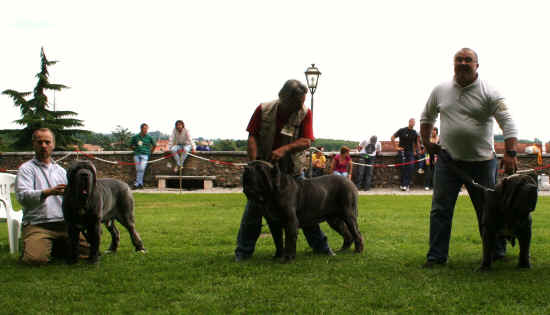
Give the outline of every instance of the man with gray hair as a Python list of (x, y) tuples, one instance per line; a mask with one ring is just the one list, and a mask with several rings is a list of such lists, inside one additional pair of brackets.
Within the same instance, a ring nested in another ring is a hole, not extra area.
[[(485, 82), (479, 79), (477, 71), (479, 66), (477, 54), (472, 49), (463, 48), (454, 55), (454, 80), (442, 83), (434, 88), (421, 115), (421, 133), (422, 141), (430, 155), (441, 153), (435, 167), (434, 186), (430, 219), (429, 249), (424, 267), (429, 268), (447, 263), (452, 223), (455, 204), (462, 185), (465, 185), (476, 212), (479, 226), (484, 204), (484, 192), (468, 183), (451, 169), (451, 163), (455, 163), (457, 167), (479, 184), (491, 188), (496, 184), (497, 161), (493, 146), (493, 123), (495, 119), (503, 132), (506, 149), (501, 165), (508, 174), (517, 170), (516, 145), (518, 132), (502, 96)], [(440, 130), (440, 145), (430, 142), (430, 137), (437, 115), (441, 115)], [(495, 259), (503, 259), (506, 249), (504, 240), (500, 239), (497, 243), (496, 251), (493, 255)]]
[[(50, 157), (55, 146), (55, 139), (51, 130), (47, 128), (42, 128), (35, 131), (32, 136), (32, 142), (35, 153), (35, 157), (31, 160), (24, 163), (20, 166), (16, 177), (15, 190), (16, 198), (23, 208), (23, 227), (22, 231), (23, 245), (22, 262), (29, 264), (44, 264), (49, 262), (52, 257), (64, 257), (68, 249), (68, 236), (61, 207), (63, 194), (67, 183), (66, 171)], [(81, 237), (81, 253), (85, 254), (88, 250), (89, 245)]]
[[(260, 104), (256, 109), (247, 127), (249, 133), (247, 153), (250, 161), (257, 160), (271, 161), (279, 164), (280, 171), (294, 176), (298, 178), (303, 178), (302, 170), (305, 159), (304, 150), (308, 148), (313, 140), (312, 113), (304, 104), (308, 88), (298, 80), (288, 80), (279, 92), (279, 98), (274, 101)], [(261, 233), (263, 205), (248, 199), (242, 218), (238, 234), (235, 252), (236, 261), (241, 261), (250, 258), (254, 252), (256, 241)], [(313, 249), (315, 253), (334, 255), (327, 243), (327, 239), (318, 224), (312, 227), (303, 228), (304, 234), (308, 243)], [(280, 222), (268, 219), (268, 223), (275, 239), (282, 236), (272, 232), (281, 231)]]

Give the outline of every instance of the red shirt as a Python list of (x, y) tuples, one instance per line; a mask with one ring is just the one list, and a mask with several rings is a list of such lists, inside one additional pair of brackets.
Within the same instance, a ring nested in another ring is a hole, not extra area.
[(348, 155), (344, 156), (346, 157), (344, 158), (339, 154), (334, 157), (335, 164), (334, 171), (337, 171), (341, 173), (346, 172), (348, 172), (348, 166), (351, 161), (351, 157)]
[[(308, 111), (300, 126), (300, 137), (309, 139), (313, 141), (314, 139), (312, 127), (312, 115), (311, 110), (308, 109)], [(248, 131), (250, 135), (254, 136), (259, 134), (261, 127), (261, 105), (259, 105), (252, 116), (246, 130)], [(279, 113), (277, 113), (276, 126), (276, 132), (274, 141), (273, 146), (273, 150), (274, 150), (280, 147), (281, 131), (284, 126), (286, 122), (281, 119)]]

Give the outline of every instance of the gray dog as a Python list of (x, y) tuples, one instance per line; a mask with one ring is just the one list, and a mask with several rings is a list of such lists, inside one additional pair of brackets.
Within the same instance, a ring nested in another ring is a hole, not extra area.
[(105, 224), (112, 237), (112, 241), (109, 248), (109, 252), (116, 252), (119, 242), (119, 232), (115, 224), (115, 219), (121, 223), (129, 232), (136, 251), (145, 252), (141, 238), (135, 228), (134, 217), (134, 202), (132, 194), (127, 184), (115, 179), (96, 179), (96, 168), (90, 161), (76, 160), (71, 163), (67, 173), (68, 183), (64, 195), (62, 206), (65, 221), (68, 227), (68, 233), (70, 241), (70, 254), (68, 258), (68, 263), (76, 263), (78, 258), (79, 233), (83, 232), (90, 245), (90, 252), (89, 261), (93, 263), (98, 262), (101, 228), (101, 223)]
[(356, 252), (363, 252), (363, 239), (359, 231), (357, 220), (358, 215), (357, 204), (358, 195), (355, 185), (345, 177), (329, 175), (306, 180), (297, 180), (291, 176), (280, 172), (278, 167), (267, 162), (258, 160), (250, 162), (245, 168), (243, 176), (243, 190), (248, 199), (253, 200), (265, 206), (263, 215), (269, 220), (278, 220), (284, 228), (285, 239), (283, 244), (283, 231), (271, 231), (276, 247), (275, 257), (287, 262), (295, 258), (296, 252), (297, 230), (299, 226), (304, 227), (313, 225), (325, 221), (345, 239), (341, 250), (349, 248), (354, 242)]
[(497, 237), (506, 237), (514, 246), (516, 237), (519, 242), (520, 252), (518, 266), (520, 268), (530, 268), (530, 259), (529, 255), (531, 236), (531, 231), (532, 221), (530, 213), (535, 210), (538, 195), (536, 182), (531, 176), (527, 175), (516, 174), (505, 178), (492, 190), (486, 191), (486, 201), (481, 220), (481, 233), (483, 244), (483, 260), (479, 270), (481, 271), (490, 269), (493, 259), (493, 254), (495, 250)]

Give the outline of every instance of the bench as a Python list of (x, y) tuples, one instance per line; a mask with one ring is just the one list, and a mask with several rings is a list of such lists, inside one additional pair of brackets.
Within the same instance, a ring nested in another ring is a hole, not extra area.
[(203, 183), (203, 189), (208, 189), (213, 188), (213, 182), (216, 178), (216, 176), (189, 176), (169, 175), (159, 175), (155, 176), (158, 181), (158, 190), (162, 190), (166, 188), (166, 181), (169, 180), (189, 180), (202, 181)]

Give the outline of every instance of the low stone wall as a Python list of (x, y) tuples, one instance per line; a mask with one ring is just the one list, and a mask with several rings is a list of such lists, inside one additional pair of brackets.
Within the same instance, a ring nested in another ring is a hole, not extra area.
[[(243, 168), (224, 163), (216, 163), (212, 161), (219, 161), (231, 163), (242, 163), (247, 161), (246, 152), (197, 152), (196, 155), (207, 160), (200, 159), (193, 157), (188, 157), (183, 167), (183, 175), (207, 176), (217, 176), (214, 185), (218, 187), (236, 187), (241, 185), (241, 177)], [(107, 177), (117, 178), (132, 185), (135, 178), (135, 168), (133, 164), (133, 155), (131, 151), (104, 151), (100, 152), (88, 152), (84, 155), (73, 152), (53, 152), (53, 160), (59, 160), (60, 165), (66, 168), (73, 159), (91, 159), (98, 170), (98, 177), (103, 178)], [(165, 158), (163, 153), (152, 154), (151, 161), (159, 160), (148, 165), (144, 180), (146, 187), (157, 187), (156, 175), (173, 175), (174, 161), (170, 158)], [(398, 187), (400, 180), (399, 168), (374, 168), (373, 186), (383, 188)], [(32, 158), (34, 154), (30, 152), (5, 152), (0, 154), (0, 171), (6, 171), (15, 172), (22, 163)], [(520, 169), (537, 167), (537, 155), (519, 154)], [(395, 152), (383, 153), (378, 157), (376, 163), (386, 165), (399, 163)], [(414, 173), (414, 187), (424, 187), (424, 174)], [(550, 154), (543, 154), (543, 165), (550, 164)], [(358, 163), (359, 159), (358, 153), (352, 153), (352, 160)], [(327, 153), (329, 155), (327, 165), (330, 165), (331, 157), (335, 154)], [(357, 166), (354, 166), (353, 175), (358, 175)], [(117, 162), (114, 165), (108, 162)]]

